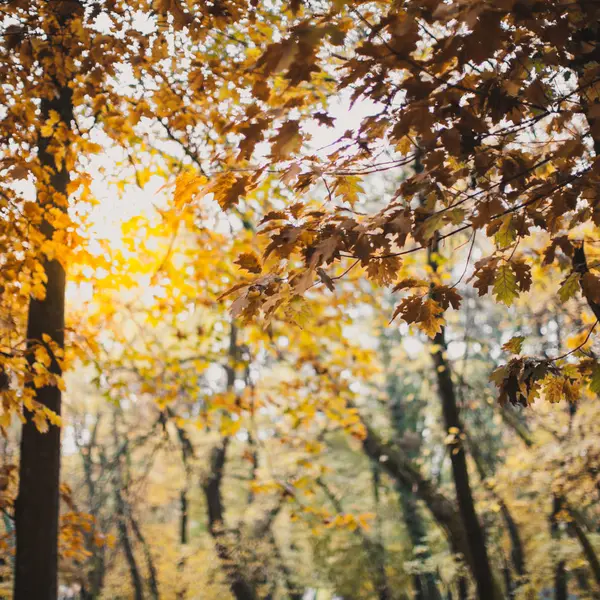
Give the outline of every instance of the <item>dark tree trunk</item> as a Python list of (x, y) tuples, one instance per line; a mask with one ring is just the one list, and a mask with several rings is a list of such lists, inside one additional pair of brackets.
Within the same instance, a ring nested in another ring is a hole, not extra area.
[[(60, 428), (51, 425), (48, 432), (40, 433), (31, 419), (32, 414), (26, 410), (27, 421), (23, 424), (20, 446), (19, 489), (15, 507), (16, 545), (14, 600), (54, 600), (57, 595), (60, 453)], [(36, 362), (33, 353), (36, 346), (44, 345), (53, 359), (49, 370), (60, 377), (62, 369), (43, 339), (43, 335), (48, 335), (59, 348), (64, 348), (65, 296), (65, 271), (57, 259), (42, 263), (47, 279), (45, 300), (31, 298), (28, 315), (27, 334), (28, 359), (30, 364)], [(66, 203), (69, 174), (64, 166), (57, 170), (53, 154), (48, 152), (49, 139), (39, 136), (39, 158), (41, 167), (52, 173), (46, 181), (38, 181), (38, 191), (45, 190), (51, 195), (60, 194)], [(58, 112), (62, 121), (69, 126), (73, 117), (72, 93), (69, 87), (59, 87), (55, 98), (41, 100), (41, 121), (48, 120), (51, 110)], [(56, 386), (46, 386), (34, 389), (34, 400), (59, 415), (61, 411), (61, 390)], [(40, 227), (46, 239), (52, 239), (53, 227), (45, 220)], [(58, 209), (66, 210), (64, 205)]]
[[(511, 544), (511, 561), (516, 572), (521, 580), (526, 574), (524, 550), (517, 523), (514, 519), (510, 510), (503, 500), (487, 483), (488, 474), (484, 460), (477, 444), (471, 436), (468, 436), (469, 449), (482, 482), (487, 487), (489, 492), (499, 505), (500, 510)], [(513, 597), (515, 586), (510, 573), (510, 569), (508, 567), (505, 576), (508, 591)]]
[[(100, 597), (104, 582), (106, 570), (106, 550), (104, 545), (98, 546), (95, 542), (94, 530), (86, 535), (86, 543), (88, 550), (91, 554), (91, 569), (87, 574), (87, 582), (82, 593), (85, 599), (94, 600)], [(92, 456), (92, 452), (95, 446), (101, 416), (98, 416), (91, 433), (89, 442), (83, 446), (79, 445), (76, 434), (76, 442), (79, 446), (88, 498), (89, 512), (94, 518), (94, 529), (99, 528), (99, 509), (98, 492), (93, 473), (94, 462)]]
[(180, 519), (180, 544), (184, 545), (188, 543), (188, 509), (187, 488), (184, 488), (180, 493), (180, 512), (181, 510)]
[(446, 533), (453, 551), (463, 554), (468, 565), (472, 568), (472, 558), (465, 530), (453, 503), (436, 489), (435, 485), (423, 476), (406, 454), (400, 449), (382, 441), (374, 431), (365, 424), (366, 436), (363, 440), (363, 449), (369, 457), (380, 462), (383, 468), (396, 482), (413, 490), (416, 496), (423, 501), (432, 514), (436, 521)]
[(221, 485), (226, 458), (226, 453), (228, 445), (228, 437), (211, 451), (210, 474), (202, 485), (207, 505), (209, 531), (215, 543), (217, 554), (223, 563), (231, 590), (236, 600), (257, 600), (256, 594), (252, 586), (246, 580), (232, 557), (225, 538), (224, 523), (224, 512), (221, 493)]
[(570, 528), (580, 544), (584, 555), (589, 565), (591, 571), (597, 584), (600, 586), (600, 561), (594, 547), (588, 537), (582, 525), (579, 521), (579, 517), (576, 512), (568, 507), (566, 507), (572, 519), (570, 526)]
[(453, 475), (459, 508), (472, 558), (473, 574), (476, 582), (479, 599), (493, 599), (497, 593), (495, 584), (487, 553), (483, 529), (478, 519), (476, 512), (470, 484), (465, 451), (463, 442), (460, 436), (463, 432), (463, 426), (460, 417), (454, 385), (451, 376), (450, 368), (445, 356), (447, 349), (444, 329), (433, 338), (437, 349), (433, 356), (436, 372), (444, 422), (447, 432), (456, 431), (455, 442), (450, 447), (450, 455)]
[(159, 593), (157, 572), (155, 567), (150, 548), (137, 522), (133, 517), (129, 509), (129, 519), (131, 526), (133, 532), (142, 546), (143, 549), (149, 576), (148, 579), (148, 584), (151, 596), (155, 600), (159, 600), (160, 595)]
[[(567, 577), (565, 561), (561, 559), (558, 559), (555, 566), (554, 583), (554, 596), (555, 600), (567, 600), (568, 594)], [(550, 520), (550, 528), (553, 539), (558, 542), (560, 539), (560, 528), (557, 516), (559, 512), (563, 509), (563, 498), (556, 494), (553, 498), (553, 508)]]
[[(419, 511), (416, 500), (411, 490), (403, 486), (397, 485), (402, 510), (409, 537), (413, 547), (423, 545), (426, 534), (424, 523)], [(427, 573), (418, 573), (413, 576), (413, 583), (415, 590), (415, 600), (441, 600), (441, 596), (436, 583), (434, 573), (429, 572)], [(426, 553), (422, 558), (428, 558), (429, 552)]]

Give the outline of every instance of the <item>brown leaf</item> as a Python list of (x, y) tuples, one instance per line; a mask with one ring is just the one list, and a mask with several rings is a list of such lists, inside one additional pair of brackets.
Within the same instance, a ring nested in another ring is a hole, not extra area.
[(260, 274), (262, 270), (262, 266), (259, 257), (253, 252), (246, 253), (242, 253), (235, 262), (235, 264), (238, 264), (240, 268), (252, 273), (256, 274)]

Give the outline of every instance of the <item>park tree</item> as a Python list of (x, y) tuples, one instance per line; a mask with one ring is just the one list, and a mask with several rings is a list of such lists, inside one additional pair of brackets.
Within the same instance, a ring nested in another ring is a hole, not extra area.
[[(29, 2), (15, 0), (0, 6), (2, 43), (2, 165), (5, 175), (2, 192), (3, 296), (7, 327), (3, 334), (3, 426), (8, 426), (14, 414), (23, 420), (19, 473), (19, 492), (15, 507), (16, 533), (15, 598), (56, 598), (62, 372), (78, 344), (66, 344), (65, 297), (67, 267), (83, 260), (93, 269), (102, 261), (89, 255), (85, 241), (86, 219), (97, 200), (91, 191), (92, 173), (101, 168), (94, 157), (108, 151), (128, 159), (140, 184), (166, 162), (169, 173), (179, 169), (181, 164), (163, 145), (180, 142), (181, 134), (194, 129), (196, 147), (186, 138), (185, 155), (193, 158), (197, 171), (210, 164), (218, 148), (226, 142), (226, 114), (238, 112), (239, 91), (254, 85), (244, 66), (271, 32), (270, 14), (232, 3), (191, 3), (186, 7), (178, 2), (140, 2), (68, 0)], [(231, 39), (255, 22), (256, 42), (249, 36), (228, 50)], [(224, 63), (216, 59), (223, 52), (231, 52), (231, 61)], [(174, 63), (170, 51), (178, 53)]]

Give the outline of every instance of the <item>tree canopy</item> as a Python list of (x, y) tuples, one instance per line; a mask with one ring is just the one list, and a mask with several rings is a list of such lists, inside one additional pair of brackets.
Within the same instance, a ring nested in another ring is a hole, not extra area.
[(600, 381), (597, 337), (600, 312), (599, 184), (600, 126), (600, 4), (590, 0), (207, 1), (185, 0), (7, 0), (0, 3), (0, 170), (0, 292), (1, 496), (4, 531), (0, 546), (1, 592), (18, 600), (77, 598), (319, 598), (406, 600), (595, 597), (600, 591), (598, 404)]

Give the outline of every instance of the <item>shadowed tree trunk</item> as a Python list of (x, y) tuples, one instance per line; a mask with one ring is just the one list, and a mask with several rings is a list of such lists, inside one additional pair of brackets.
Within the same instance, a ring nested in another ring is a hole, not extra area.
[(202, 485), (207, 504), (209, 531), (215, 543), (217, 554), (222, 561), (231, 590), (237, 600), (257, 600), (257, 596), (252, 586), (246, 580), (231, 554), (227, 544), (226, 535), (224, 528), (224, 512), (221, 493), (221, 486), (229, 438), (224, 438), (221, 443), (212, 449), (210, 459), (210, 473)]
[(447, 433), (455, 432), (455, 442), (450, 447), (450, 454), (452, 470), (461, 518), (463, 523), (472, 559), (472, 570), (477, 586), (478, 594), (481, 599), (494, 598), (498, 593), (488, 558), (483, 529), (478, 519), (472, 494), (463, 442), (461, 438), (464, 429), (460, 418), (455, 389), (451, 376), (450, 368), (446, 358), (447, 347), (444, 328), (441, 332), (436, 335), (434, 339), (436, 350), (433, 355), (444, 422)]
[[(426, 527), (419, 509), (416, 498), (411, 488), (396, 482), (396, 487), (402, 512), (409, 537), (413, 548), (418, 546), (423, 547), (426, 539)], [(417, 415), (421, 412), (418, 408), (410, 410), (407, 403), (403, 402), (403, 395), (398, 389), (398, 384), (394, 377), (390, 377), (387, 385), (389, 395), (392, 400), (391, 405), (391, 420), (400, 443), (408, 432), (416, 433), (418, 429)], [(437, 586), (435, 573), (431, 572), (415, 573), (412, 578), (415, 595), (415, 600), (441, 600), (441, 594)], [(418, 444), (411, 448), (407, 448), (406, 451), (413, 460), (418, 454)], [(420, 553), (419, 558), (426, 560), (431, 556), (428, 547)], [(387, 359), (389, 363), (389, 353)]]
[[(222, 501), (221, 488), (229, 441), (229, 437), (224, 437), (220, 443), (212, 449), (210, 456), (209, 472), (202, 484), (203, 490), (207, 505), (209, 531), (214, 540), (217, 553), (223, 564), (231, 590), (237, 600), (257, 600), (256, 592), (250, 582), (246, 580), (240, 568), (232, 556), (228, 545), (224, 528), (224, 509)], [(233, 390), (235, 382), (235, 363), (239, 353), (237, 341), (237, 327), (232, 323), (230, 333), (229, 354), (228, 352), (229, 363), (226, 368), (227, 378), (227, 391)]]
[[(520, 535), (518, 526), (514, 519), (510, 510), (503, 500), (486, 482), (488, 475), (485, 463), (478, 446), (470, 435), (467, 438), (470, 452), (473, 459), (482, 482), (487, 488), (489, 492), (498, 504), (511, 545), (511, 560), (514, 568), (517, 574), (522, 580), (526, 575), (525, 560), (523, 544)], [(511, 578), (507, 582), (507, 588), (511, 596), (514, 596), (515, 586)], [(510, 576), (510, 569), (508, 573)]]
[(129, 513), (128, 515), (132, 530), (135, 535), (142, 546), (143, 549), (149, 576), (148, 579), (148, 584), (151, 596), (155, 600), (159, 600), (160, 595), (159, 593), (157, 572), (155, 567), (150, 548), (137, 522), (129, 509)]
[(436, 521), (442, 528), (446, 534), (453, 552), (462, 554), (467, 564), (472, 568), (473, 563), (464, 527), (453, 503), (436, 489), (435, 485), (423, 476), (406, 454), (398, 448), (382, 441), (379, 437), (370, 427), (365, 424), (366, 435), (363, 441), (363, 449), (369, 457), (380, 462), (384, 471), (397, 482), (414, 490), (415, 495), (424, 502)]
[[(371, 565), (372, 579), (379, 600), (391, 600), (393, 597), (389, 584), (385, 570), (384, 557), (384, 550), (379, 535), (375, 541), (360, 528), (354, 529), (354, 535), (361, 541), (365, 552)], [(337, 514), (344, 514), (344, 510), (340, 499), (334, 494), (326, 483), (322, 479), (318, 479), (317, 483), (324, 492)]]
[[(126, 484), (123, 480), (121, 461), (125, 454), (125, 448), (123, 452), (120, 451), (121, 445), (119, 441), (117, 425), (117, 415), (116, 410), (113, 413), (113, 433), (116, 452), (113, 468), (113, 489), (115, 505), (116, 520), (119, 542), (123, 550), (128, 567), (135, 600), (143, 600), (144, 596), (142, 578), (133, 549), (133, 545), (129, 535), (128, 524), (128, 513), (126, 504), (121, 491), (125, 488)], [(123, 444), (127, 444), (126, 440)]]
[[(567, 600), (568, 595), (566, 566), (564, 560), (558, 559), (555, 566), (554, 581), (554, 600)], [(560, 528), (558, 518), (558, 514), (562, 509), (563, 502), (561, 496), (553, 495), (553, 508), (550, 520), (550, 527), (552, 538), (558, 542), (560, 539)]]
[[(27, 421), (23, 424), (20, 447), (19, 489), (15, 507), (16, 541), (14, 600), (55, 600), (57, 594), (60, 451), (60, 428), (51, 425), (48, 432), (41, 434), (31, 419), (32, 414), (26, 410)], [(28, 315), (27, 334), (28, 359), (30, 364), (35, 363), (34, 350), (39, 344), (45, 346), (52, 359), (49, 369), (51, 373), (61, 376), (61, 367), (43, 337), (47, 336), (60, 348), (64, 348), (65, 292), (65, 271), (59, 260), (45, 260), (43, 266), (46, 277), (46, 297), (42, 300), (31, 298)], [(65, 212), (69, 173), (64, 165), (57, 169), (53, 155), (48, 150), (50, 139), (39, 135), (39, 155), (40, 167), (51, 173), (46, 182), (38, 180), (38, 199), (41, 192), (52, 198), (57, 194), (64, 201), (57, 208)], [(51, 97), (42, 99), (40, 120), (44, 123), (50, 116), (50, 112), (55, 111), (60, 115), (61, 121), (69, 127), (73, 118), (72, 91), (67, 85), (61, 86), (55, 81), (55, 89), (48, 92)], [(34, 400), (57, 414), (61, 413), (61, 390), (56, 386), (51, 385), (34, 389)], [(45, 220), (40, 227), (45, 239), (52, 239), (53, 227)]]
[[(403, 486), (398, 485), (398, 492), (401, 506), (407, 530), (412, 546), (414, 547), (423, 545), (426, 535), (425, 526), (412, 491)], [(413, 583), (415, 590), (415, 600), (441, 600), (441, 596), (436, 583), (434, 573), (429, 572), (425, 573), (417, 573), (413, 575)], [(421, 558), (428, 558), (429, 551), (425, 554), (420, 554)]]

